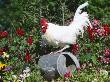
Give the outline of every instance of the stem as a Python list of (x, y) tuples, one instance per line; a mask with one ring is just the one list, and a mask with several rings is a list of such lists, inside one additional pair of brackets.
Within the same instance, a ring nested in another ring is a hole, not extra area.
[(64, 24), (64, 7), (62, 7), (62, 11), (63, 17), (62, 16), (63, 26)]
[(39, 8), (40, 19), (42, 16), (42, 8), (41, 5), (42, 7), (41, 3), (43, 2), (39, 1), (40, 10)]
[(64, 22), (65, 18), (64, 19), (65, 11), (65, 1), (62, 5), (62, 21), (64, 26)]

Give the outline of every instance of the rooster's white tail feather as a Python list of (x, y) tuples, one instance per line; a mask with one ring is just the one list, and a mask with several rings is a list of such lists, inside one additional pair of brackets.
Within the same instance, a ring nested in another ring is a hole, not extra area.
[(85, 2), (85, 3), (79, 6), (76, 11), (75, 16), (81, 13), (81, 9), (82, 9), (90, 4), (87, 3), (89, 2)]
[(72, 22), (69, 26), (77, 30), (79, 30), (79, 34), (76, 30), (77, 33), (75, 34), (80, 35), (81, 34), (83, 38), (84, 29), (83, 27), (85, 27), (90, 26), (92, 29), (92, 26), (89, 20), (89, 16), (88, 16), (87, 12), (82, 12), (81, 14), (82, 9), (87, 6), (88, 6), (88, 2), (85, 2), (85, 3), (79, 6), (76, 11), (74, 18)]

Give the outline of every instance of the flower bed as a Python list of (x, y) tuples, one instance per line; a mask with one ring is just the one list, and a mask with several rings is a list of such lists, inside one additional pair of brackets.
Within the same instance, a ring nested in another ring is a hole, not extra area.
[[(28, 82), (35, 82), (33, 81), (43, 82), (44, 80), (40, 73), (39, 67), (37, 65), (37, 58), (40, 58), (38, 57), (46, 52), (48, 53), (49, 49), (51, 52), (51, 48), (44, 48), (41, 46), (39, 37), (37, 37), (34, 35), (38, 33), (37, 32), (32, 30), (30, 32), (26, 32), (23, 28), (19, 28), (15, 30), (15, 33), (9, 33), (6, 31), (0, 32), (0, 74), (0, 80), (6, 82), (8, 81), (13, 82), (11, 81), (18, 82), (23, 82), (21, 81)], [(80, 59), (81, 68), (80, 75), (77, 74), (77, 72), (74, 72), (72, 77), (71, 78), (67, 78), (65, 79), (71, 82), (94, 82), (105, 82), (110, 81), (110, 74), (109, 76), (110, 71), (109, 67), (110, 63), (110, 26), (106, 24), (101, 24), (100, 20), (96, 20), (96, 19), (92, 21), (93, 28), (89, 28), (89, 26), (87, 30), (85, 33), (84, 38), (79, 38), (77, 42), (78, 43), (73, 46), (73, 50), (72, 52), (79, 55)], [(60, 82), (66, 78), (61, 77), (57, 79), (61, 81), (58, 82)], [(37, 30), (37, 28), (34, 28), (34, 30)]]

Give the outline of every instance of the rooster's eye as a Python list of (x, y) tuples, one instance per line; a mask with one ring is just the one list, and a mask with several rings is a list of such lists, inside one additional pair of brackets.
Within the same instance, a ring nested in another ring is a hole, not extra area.
[(44, 26), (41, 27), (44, 28)]

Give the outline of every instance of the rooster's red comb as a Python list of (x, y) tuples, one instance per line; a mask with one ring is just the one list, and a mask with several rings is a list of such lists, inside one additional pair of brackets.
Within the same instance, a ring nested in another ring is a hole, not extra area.
[(43, 25), (44, 25), (48, 22), (47, 19), (43, 18), (42, 18), (40, 22), (42, 26)]

